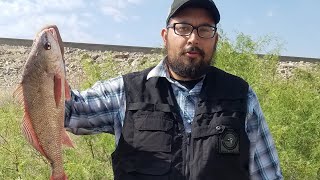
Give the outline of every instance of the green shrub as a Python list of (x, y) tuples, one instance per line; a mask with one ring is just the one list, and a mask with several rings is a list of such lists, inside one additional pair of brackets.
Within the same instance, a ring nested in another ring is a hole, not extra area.
[(270, 40), (261, 40), (262, 44), (256, 43), (248, 36), (239, 33), (236, 43), (232, 44), (226, 39), (222, 37), (215, 59), (216, 66), (241, 77), (248, 81), (257, 94), (259, 99), (271, 132), (275, 141), (279, 156), (284, 178), (289, 180), (320, 179), (320, 145), (319, 141), (320, 133), (320, 70), (319, 66), (309, 70), (298, 69), (293, 72), (294, 76), (288, 79), (282, 77), (276, 72), (278, 63), (277, 53), (280, 49), (273, 49), (264, 56), (258, 56), (256, 55), (266, 43), (271, 43)]

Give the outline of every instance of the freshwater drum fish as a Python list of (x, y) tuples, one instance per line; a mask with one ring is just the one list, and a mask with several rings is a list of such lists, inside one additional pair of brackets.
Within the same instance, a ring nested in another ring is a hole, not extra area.
[(63, 166), (62, 149), (62, 143), (73, 148), (73, 144), (64, 127), (65, 99), (70, 99), (70, 90), (66, 78), (64, 58), (64, 49), (58, 28), (54, 25), (50, 25), (43, 28), (37, 35), (33, 43), (32, 48), (25, 65), (21, 83), (18, 86), (13, 95), (23, 104), (24, 110), (24, 115), (22, 123), (22, 131), (26, 138), (34, 148), (42, 154), (49, 162), (51, 166), (51, 174), (50, 179), (55, 180), (63, 180), (67, 179)]

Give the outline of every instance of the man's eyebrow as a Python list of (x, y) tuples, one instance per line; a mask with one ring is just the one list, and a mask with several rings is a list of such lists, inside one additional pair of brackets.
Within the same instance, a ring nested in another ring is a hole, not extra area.
[(203, 23), (198, 25), (199, 26), (211, 26), (215, 27), (216, 26), (213, 22), (212, 24), (208, 23)]
[(179, 23), (190, 24), (190, 25), (192, 24), (186, 21), (178, 21), (174, 23)]

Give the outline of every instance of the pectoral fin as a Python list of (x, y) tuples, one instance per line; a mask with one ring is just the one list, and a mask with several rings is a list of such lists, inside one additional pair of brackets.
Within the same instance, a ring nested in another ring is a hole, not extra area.
[(54, 78), (54, 95), (56, 106), (57, 107), (59, 106), (61, 99), (61, 93), (62, 85), (61, 78), (59, 76), (55, 75)]

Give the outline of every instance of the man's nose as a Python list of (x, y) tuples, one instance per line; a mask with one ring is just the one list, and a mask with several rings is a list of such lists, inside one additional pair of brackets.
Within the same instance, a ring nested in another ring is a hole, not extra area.
[(199, 36), (197, 32), (197, 29), (193, 29), (193, 30), (189, 36), (188, 40), (188, 44), (198, 44), (199, 42), (200, 37)]

